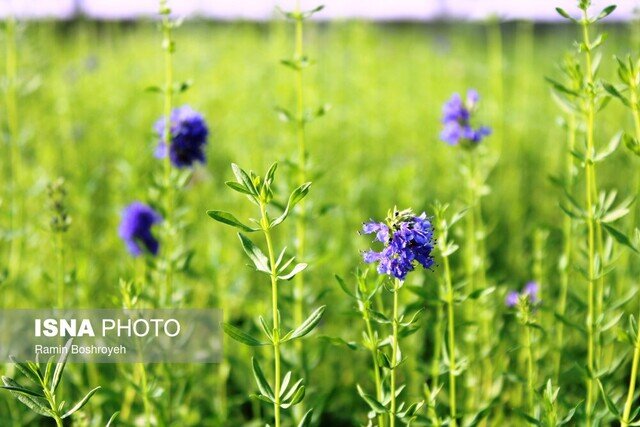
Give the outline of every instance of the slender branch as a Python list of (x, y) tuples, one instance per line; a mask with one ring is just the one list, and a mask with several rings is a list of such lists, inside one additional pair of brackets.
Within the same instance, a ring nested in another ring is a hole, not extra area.
[(274, 375), (274, 409), (275, 427), (280, 427), (280, 399), (281, 377), (280, 330), (278, 304), (278, 283), (275, 254), (273, 246), (269, 222), (266, 210), (266, 206), (264, 202), (260, 202), (261, 218), (261, 225), (266, 242), (268, 251), (269, 263), (271, 270), (272, 311), (273, 325)]

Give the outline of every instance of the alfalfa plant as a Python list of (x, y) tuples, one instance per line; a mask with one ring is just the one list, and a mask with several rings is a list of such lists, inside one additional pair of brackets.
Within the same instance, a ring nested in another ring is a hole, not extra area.
[[(467, 289), (467, 294), (481, 297), (490, 293), (486, 274), (489, 264), (485, 245), (487, 234), (482, 211), (482, 198), (491, 193), (487, 181), (495, 160), (482, 141), (492, 133), (489, 127), (475, 124), (475, 116), (478, 110), (480, 97), (477, 91), (472, 89), (467, 92), (465, 100), (457, 92), (444, 104), (442, 114), (443, 129), (440, 134), (440, 139), (450, 145), (459, 147), (463, 158), (460, 167), (460, 173), (466, 186), (465, 203), (469, 211), (466, 215), (463, 251)], [(478, 327), (477, 333), (466, 334), (469, 338), (470, 358), (475, 369), (467, 375), (467, 388), (476, 390), (478, 386), (482, 387), (482, 393), (472, 392), (468, 393), (468, 405), (477, 408), (485, 400), (493, 397), (493, 366), (488, 357), (495, 343), (490, 332), (493, 313), (487, 306), (488, 300), (484, 298), (477, 309), (472, 313), (468, 304), (464, 309), (465, 320)]]
[[(242, 222), (231, 213), (215, 210), (211, 210), (206, 213), (214, 220), (241, 230), (238, 236), (242, 247), (257, 271), (269, 277), (271, 288), (271, 323), (260, 315), (259, 322), (265, 339), (259, 339), (228, 323), (223, 324), (224, 331), (233, 339), (244, 344), (255, 347), (269, 345), (273, 348), (273, 369), (271, 382), (267, 379), (257, 358), (252, 359), (253, 372), (259, 391), (254, 397), (273, 406), (274, 423), (275, 427), (280, 427), (282, 423), (281, 409), (288, 409), (302, 401), (305, 394), (305, 386), (302, 379), (292, 382), (292, 371), (282, 375), (282, 346), (300, 339), (310, 333), (319, 324), (326, 306), (319, 307), (293, 329), (287, 330), (280, 309), (281, 284), (294, 278), (307, 267), (307, 263), (295, 262), (297, 258), (288, 256), (286, 246), (277, 252), (273, 239), (273, 230), (287, 219), (297, 204), (307, 196), (311, 183), (304, 183), (291, 192), (286, 202), (280, 204), (275, 198), (275, 175), (278, 163), (273, 163), (264, 176), (259, 176), (252, 171), (247, 172), (233, 163), (232, 168), (236, 181), (230, 181), (225, 184), (233, 190), (246, 196), (259, 210), (260, 219), (250, 219), (248, 223)], [(244, 233), (262, 233), (267, 250), (266, 254)], [(298, 425), (300, 427), (311, 425), (311, 409), (305, 413)]]
[[(57, 362), (53, 362), (53, 357), (44, 365), (38, 362), (19, 362), (13, 358), (11, 358), (17, 369), (36, 387), (35, 389), (24, 387), (12, 378), (2, 376), (3, 384), (0, 388), (7, 390), (20, 402), (36, 414), (54, 419), (57, 427), (63, 427), (63, 420), (70, 417), (85, 406), (90, 399), (101, 387), (99, 386), (90, 391), (71, 408), (66, 409), (66, 403), (60, 396), (58, 388), (60, 384), (71, 348), (73, 340), (69, 339), (66, 344)], [(116, 417), (116, 412), (106, 426), (110, 426)]]
[(180, 238), (185, 225), (178, 218), (176, 212), (176, 193), (188, 184), (194, 164), (206, 162), (205, 150), (209, 131), (203, 116), (186, 105), (174, 109), (175, 96), (186, 91), (192, 84), (188, 81), (175, 83), (173, 73), (173, 57), (176, 49), (173, 31), (182, 22), (171, 19), (171, 10), (166, 0), (160, 0), (160, 9), (162, 40), (162, 46), (164, 61), (164, 81), (162, 85), (148, 88), (148, 90), (163, 95), (163, 115), (155, 124), (154, 129), (159, 140), (154, 155), (162, 161), (162, 174), (156, 181), (155, 188), (163, 213), (164, 219), (162, 233), (162, 252), (157, 268), (162, 274), (163, 283), (157, 300), (160, 306), (170, 305), (174, 304), (174, 276), (176, 272), (187, 269), (191, 253), (180, 245)]
[(20, 199), (22, 195), (20, 190), (21, 186), (22, 166), (21, 137), (19, 127), (18, 102), (19, 80), (18, 71), (17, 23), (14, 17), (8, 17), (5, 21), (5, 34), (6, 44), (4, 89), (6, 122), (9, 151), (9, 181), (6, 187), (9, 201), (8, 212), (9, 217), (8, 232), (10, 238), (8, 260), (8, 265), (10, 277), (15, 277), (19, 272), (22, 251), (21, 234), (23, 201)]
[(539, 284), (535, 282), (530, 282), (525, 285), (521, 292), (515, 291), (508, 292), (505, 303), (508, 307), (516, 309), (516, 316), (525, 333), (523, 335), (524, 339), (522, 345), (526, 362), (526, 389), (524, 402), (526, 402), (522, 415), (527, 419), (536, 418), (535, 396), (536, 394), (535, 377), (536, 370), (535, 368), (536, 360), (534, 355), (532, 330), (541, 329), (538, 323), (536, 306), (540, 303), (539, 294), (540, 291)]
[[(583, 172), (584, 187), (583, 204), (576, 193), (566, 194), (563, 210), (576, 221), (586, 224), (586, 242), (587, 268), (581, 270), (587, 281), (587, 310), (585, 322), (587, 337), (587, 361), (585, 369), (586, 385), (585, 420), (588, 427), (606, 415), (597, 412), (598, 391), (599, 387), (609, 411), (616, 415), (600, 379), (606, 375), (615, 363), (603, 363), (603, 330), (611, 327), (610, 316), (615, 320), (615, 308), (621, 306), (613, 302), (605, 306), (605, 295), (609, 295), (611, 287), (605, 280), (605, 275), (613, 269), (613, 240), (630, 247), (630, 239), (611, 224), (628, 214), (632, 199), (627, 199), (616, 205), (617, 190), (599, 192), (595, 166), (607, 159), (616, 151), (621, 139), (621, 133), (614, 136), (608, 144), (602, 147), (597, 143), (595, 129), (597, 124), (596, 115), (607, 103), (610, 98), (598, 76), (600, 57), (597, 52), (605, 37), (601, 34), (592, 39), (591, 27), (612, 13), (617, 6), (608, 6), (595, 16), (589, 14), (590, 0), (580, 0), (578, 6), (582, 13), (580, 18), (575, 18), (561, 8), (556, 9), (560, 15), (580, 26), (582, 39), (577, 45), (583, 61), (578, 70), (581, 80), (577, 89), (549, 79), (553, 87), (583, 122), (585, 131), (584, 142), (576, 146), (572, 153)], [(605, 231), (610, 238), (605, 238)]]
[(67, 192), (65, 186), (65, 182), (63, 178), (59, 178), (54, 181), (49, 183), (47, 187), (48, 205), (51, 215), (49, 226), (52, 233), (55, 250), (57, 270), (55, 276), (55, 282), (57, 289), (57, 308), (62, 309), (65, 303), (65, 285), (67, 281), (66, 266), (65, 257), (66, 259), (65, 236), (71, 224), (71, 218), (68, 212), (67, 201)]
[[(565, 323), (570, 323), (566, 317), (569, 286), (574, 274), (573, 266), (576, 258), (574, 240), (577, 222), (569, 215), (564, 215), (562, 225), (562, 252), (559, 258), (557, 267), (558, 269), (560, 286), (557, 311), (553, 314), (560, 320), (555, 329), (556, 333), (555, 348), (555, 373), (554, 380), (558, 382), (562, 369), (563, 351), (565, 343)], [(566, 132), (566, 144), (564, 152), (563, 172), (560, 176), (551, 178), (553, 182), (563, 194), (574, 194), (578, 172), (576, 160), (573, 154), (579, 132), (578, 125), (579, 112), (574, 104), (566, 100), (562, 93), (553, 92), (555, 102), (562, 111), (564, 116), (561, 122), (562, 126)], [(562, 85), (573, 92), (579, 91), (583, 81), (582, 69), (576, 60), (575, 55), (567, 55), (559, 68), (563, 75)]]
[[(288, 20), (294, 23), (295, 29), (295, 44), (292, 58), (283, 59), (279, 62), (294, 73), (295, 103), (295, 109), (291, 111), (282, 107), (276, 107), (279, 116), (282, 121), (291, 125), (295, 136), (297, 156), (289, 161), (293, 169), (293, 188), (307, 183), (310, 171), (307, 137), (307, 125), (312, 121), (324, 115), (329, 107), (323, 106), (312, 111), (306, 107), (304, 76), (305, 70), (314, 63), (304, 51), (304, 23), (316, 13), (322, 10), (324, 6), (319, 6), (311, 10), (303, 11), (299, 0), (294, 11), (289, 12), (281, 11)], [(295, 254), (297, 259), (307, 259), (307, 226), (313, 214), (312, 209), (303, 199), (296, 208), (294, 213), (296, 250)], [(313, 298), (305, 284), (304, 272), (295, 277), (292, 289), (294, 322), (298, 324), (302, 322), (306, 306)], [(308, 375), (308, 361), (301, 341), (297, 341), (294, 345), (299, 362), (304, 374)]]
[[(449, 205), (436, 202), (433, 209), (435, 217), (435, 227), (438, 238), (436, 247), (440, 256), (443, 270), (439, 293), (439, 299), (445, 302), (447, 308), (446, 327), (446, 345), (442, 354), (442, 359), (447, 368), (449, 379), (449, 405), (450, 425), (456, 426), (458, 421), (456, 377), (461, 374), (467, 362), (459, 363), (457, 354), (455, 333), (456, 329), (455, 316), (455, 306), (464, 300), (455, 294), (454, 277), (451, 267), (450, 258), (460, 247), (450, 239), (451, 228), (464, 217), (466, 210), (456, 211), (449, 218), (447, 212)], [(434, 353), (434, 360), (440, 361), (440, 353)], [(472, 296), (479, 296), (478, 292)]]
[[(376, 391), (376, 396), (370, 395), (358, 385), (358, 392), (375, 414), (384, 415), (388, 420), (388, 424), (382, 420), (382, 425), (395, 426), (398, 420), (409, 425), (417, 416), (418, 410), (424, 405), (423, 401), (411, 403), (401, 402), (399, 397), (405, 387), (399, 383), (399, 371), (406, 358), (403, 354), (400, 344), (401, 339), (419, 330), (419, 321), (421, 310), (416, 311), (411, 307), (400, 307), (400, 292), (404, 287), (406, 276), (418, 266), (429, 270), (433, 265), (433, 227), (425, 212), (417, 216), (411, 209), (399, 210), (395, 208), (388, 212), (387, 218), (383, 222), (369, 221), (363, 225), (363, 234), (375, 234), (374, 242), (383, 247), (378, 251), (369, 249), (363, 253), (365, 263), (377, 263), (377, 270), (380, 275), (386, 276), (382, 287), (378, 286), (373, 290), (384, 288), (390, 295), (392, 300), (391, 309), (386, 312), (379, 312), (368, 308), (367, 315), (377, 323), (390, 326), (391, 330), (381, 342), (374, 333), (370, 335), (374, 341), (368, 343), (371, 351), (377, 352), (377, 364), (374, 363), (374, 369), (380, 368), (384, 373), (380, 379), (380, 386)], [(380, 337), (384, 336), (380, 330)]]

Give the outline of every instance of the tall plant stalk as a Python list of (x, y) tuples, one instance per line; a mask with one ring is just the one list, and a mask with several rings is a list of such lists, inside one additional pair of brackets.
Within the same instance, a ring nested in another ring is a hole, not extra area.
[(278, 274), (276, 268), (276, 261), (270, 229), (269, 221), (266, 211), (266, 204), (260, 201), (261, 222), (261, 226), (266, 242), (268, 253), (270, 267), (271, 293), (272, 318), (274, 333), (272, 345), (273, 345), (274, 363), (274, 399), (273, 403), (275, 424), (276, 427), (280, 426), (280, 405), (281, 365), (280, 338), (279, 334), (280, 328), (278, 304)]
[[(583, 18), (581, 22), (584, 48), (584, 55), (586, 64), (585, 73), (588, 94), (585, 107), (586, 141), (587, 162), (585, 160), (585, 176), (586, 186), (585, 190), (587, 222), (588, 285), (587, 298), (588, 309), (586, 323), (588, 337), (587, 360), (587, 367), (590, 372), (595, 372), (596, 364), (595, 359), (596, 355), (597, 335), (595, 318), (596, 314), (596, 260), (596, 227), (594, 197), (597, 193), (594, 170), (595, 166), (589, 157), (595, 152), (594, 131), (596, 105), (595, 107), (594, 77), (589, 29), (590, 21), (585, 7), (583, 11)], [(595, 391), (595, 379), (590, 377), (587, 381), (586, 408), (586, 423), (588, 427), (592, 425), (594, 405), (597, 398)]]
[(449, 402), (450, 416), (451, 420), (450, 425), (456, 427), (458, 422), (456, 377), (457, 373), (456, 345), (455, 336), (455, 303), (452, 273), (450, 265), (450, 256), (457, 250), (457, 246), (453, 242), (449, 240), (450, 227), (458, 221), (462, 216), (464, 212), (455, 213), (449, 222), (445, 217), (445, 213), (449, 206), (436, 203), (434, 207), (437, 235), (438, 233), (437, 248), (442, 260), (443, 270), (443, 282), (442, 298), (446, 302), (447, 316), (447, 355), (449, 382)]
[[(573, 234), (574, 222), (570, 215), (565, 215), (563, 219), (562, 233), (563, 245), (561, 258), (559, 263), (560, 281), (560, 289), (558, 307), (559, 314), (564, 317), (566, 315), (567, 299), (573, 259)], [(574, 174), (575, 162), (572, 153), (575, 149), (576, 135), (576, 119), (575, 114), (570, 113), (568, 118), (567, 127), (567, 149), (565, 153), (565, 185), (567, 190), (571, 192), (574, 182)], [(555, 378), (555, 383), (558, 383), (561, 371), (562, 363), (562, 349), (564, 345), (564, 322), (557, 322), (556, 347)]]
[(162, 138), (167, 153), (164, 157), (163, 166), (163, 180), (165, 217), (164, 221), (165, 237), (163, 244), (164, 257), (164, 285), (159, 303), (163, 306), (171, 303), (173, 291), (173, 257), (174, 225), (174, 191), (172, 179), (172, 168), (169, 150), (172, 142), (171, 127), (171, 114), (173, 102), (173, 54), (175, 50), (175, 45), (172, 35), (173, 25), (170, 18), (171, 12), (166, 0), (160, 0), (160, 9), (162, 33), (162, 44), (164, 64), (163, 105), (164, 126)]
[(640, 362), (640, 332), (638, 334), (637, 325), (634, 332), (635, 334), (635, 340), (631, 372), (627, 395), (621, 420), (621, 427), (628, 427), (632, 420), (630, 420), (631, 412), (634, 406), (635, 392), (638, 374), (638, 369)]
[[(306, 124), (304, 108), (304, 87), (303, 76), (304, 66), (294, 68), (296, 93), (296, 123), (295, 127), (298, 158), (297, 162), (298, 174), (297, 185), (301, 185), (307, 182)], [(306, 205), (303, 199), (298, 206), (295, 220), (296, 238), (296, 258), (305, 260), (306, 230)], [(305, 287), (304, 274), (298, 274), (294, 282), (294, 322), (299, 325), (304, 319), (304, 297)], [(298, 17), (295, 21), (295, 45), (294, 60), (302, 63), (304, 57), (303, 46), (303, 22), (300, 0), (296, 0), (296, 11)], [(305, 352), (301, 341), (296, 341), (295, 346), (296, 352), (300, 358), (301, 366), (306, 376), (308, 371)]]
[(11, 236), (9, 248), (9, 263), (13, 278), (19, 273), (22, 249), (21, 237), (21, 192), (19, 188), (21, 184), (22, 160), (19, 137), (17, 102), (18, 81), (17, 76), (17, 52), (16, 29), (16, 19), (10, 16), (5, 22), (6, 30), (6, 56), (5, 61), (6, 79), (5, 102), (7, 126), (10, 143), (10, 182), (8, 188), (10, 195), (9, 218), (9, 232)]
[[(288, 332), (283, 330), (279, 309), (279, 282), (291, 280), (308, 266), (304, 263), (293, 264), (295, 257), (285, 260), (286, 248), (277, 255), (274, 249), (272, 229), (284, 222), (299, 202), (308, 194), (310, 183), (306, 183), (297, 188), (290, 194), (284, 211), (275, 219), (270, 218), (267, 207), (274, 202), (274, 182), (277, 166), (275, 162), (264, 176), (258, 176), (252, 170), (248, 173), (233, 163), (232, 168), (237, 182), (227, 182), (228, 187), (246, 196), (260, 209), (260, 220), (252, 220), (252, 226), (244, 225), (232, 213), (211, 210), (206, 213), (214, 220), (237, 228), (247, 233), (259, 232), (263, 235), (267, 249), (266, 255), (247, 237), (243, 233), (238, 234), (243, 248), (258, 272), (269, 276), (271, 288), (271, 326), (260, 316), (260, 324), (268, 342), (262, 341), (228, 323), (224, 323), (224, 331), (233, 339), (250, 346), (270, 345), (273, 350), (273, 379), (271, 383), (267, 380), (256, 357), (252, 361), (253, 372), (260, 392), (260, 401), (269, 402), (273, 405), (275, 427), (280, 427), (283, 422), (281, 410), (300, 404), (305, 394), (305, 387), (302, 383), (303, 379), (291, 384), (291, 371), (282, 376), (281, 347), (284, 343), (300, 339), (312, 331), (318, 324), (324, 312), (324, 306), (318, 308), (296, 328)], [(311, 409), (303, 415), (298, 425), (302, 427), (308, 427), (311, 420)]]
[(399, 322), (400, 324), (398, 305), (399, 307), (399, 291), (404, 283), (400, 280), (395, 278), (393, 288), (393, 300), (392, 323), (392, 356), (391, 361), (392, 365), (390, 383), (390, 418), (389, 423), (390, 427), (394, 427), (396, 424), (397, 411), (396, 398), (396, 393), (397, 389), (396, 385), (397, 377), (397, 369), (399, 365), (399, 328)]

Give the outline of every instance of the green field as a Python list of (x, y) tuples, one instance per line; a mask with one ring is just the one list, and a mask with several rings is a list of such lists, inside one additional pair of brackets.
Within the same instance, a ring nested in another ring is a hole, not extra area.
[[(441, 105), (454, 93), (476, 87), (481, 95), (478, 121), (493, 128), (494, 133), (483, 142), (494, 165), (486, 181), (490, 192), (481, 200), (486, 232), (486, 283), (495, 290), (477, 301), (467, 300), (456, 307), (460, 359), (467, 357), (479, 328), (473, 315), (475, 303), (491, 314), (485, 358), (472, 359), (458, 378), (460, 425), (470, 425), (474, 413), (490, 404), (484, 426), (526, 425), (523, 406), (525, 373), (518, 321), (503, 303), (505, 294), (536, 278), (541, 284), (542, 300), (534, 352), (535, 388), (541, 391), (550, 377), (560, 390), (557, 406), (561, 417), (585, 398), (586, 339), (583, 335), (587, 281), (577, 270), (583, 262), (584, 223), (575, 225), (575, 269), (571, 268), (566, 321), (563, 347), (555, 346), (560, 279), (558, 264), (563, 248), (561, 192), (549, 178), (565, 174), (567, 132), (558, 122), (567, 116), (557, 107), (545, 76), (561, 79), (557, 65), (572, 49), (580, 29), (570, 25), (432, 23), (428, 24), (374, 24), (362, 22), (305, 23), (305, 50), (316, 63), (304, 72), (305, 104), (311, 109), (330, 103), (329, 113), (308, 125), (309, 181), (314, 181), (305, 206), (308, 210), (305, 285), (311, 296), (305, 311), (322, 304), (328, 307), (317, 331), (303, 342), (311, 365), (304, 407), (315, 408), (313, 426), (366, 426), (368, 405), (357, 395), (356, 383), (371, 391), (370, 353), (351, 349), (329, 337), (360, 342), (363, 322), (333, 276), (337, 274), (354, 283), (352, 277), (371, 238), (358, 235), (364, 221), (383, 218), (393, 205), (431, 214), (436, 199), (460, 209), (466, 205), (461, 151), (440, 141)], [(121, 307), (119, 281), (136, 279), (142, 262), (129, 256), (117, 233), (121, 210), (134, 199), (153, 203), (159, 199), (151, 184), (163, 165), (152, 153), (157, 142), (151, 127), (162, 114), (162, 96), (145, 89), (164, 81), (160, 34), (154, 22), (102, 23), (78, 21), (66, 23), (20, 23), (17, 38), (17, 140), (7, 127), (6, 103), (0, 108), (3, 131), (0, 241), (1, 300), (5, 308), (44, 308), (56, 305), (60, 252), (51, 230), (47, 183), (63, 176), (72, 224), (64, 236), (65, 307)], [(291, 191), (297, 150), (293, 126), (279, 121), (276, 106), (295, 108), (295, 89), (292, 72), (278, 63), (295, 48), (291, 23), (211, 23), (185, 22), (175, 33), (174, 80), (193, 80), (193, 86), (175, 99), (174, 105), (188, 104), (205, 115), (210, 131), (206, 165), (196, 167), (189, 184), (177, 196), (176, 218), (185, 223), (178, 241), (192, 256), (186, 270), (175, 274), (172, 306), (223, 308), (226, 320), (258, 335), (257, 317), (270, 312), (270, 287), (265, 277), (251, 272), (234, 231), (209, 219), (207, 209), (224, 209), (243, 219), (256, 214), (253, 206), (224, 186), (232, 178), (231, 162), (263, 174), (274, 160), (280, 162), (278, 190)], [(249, 358), (255, 353), (266, 362), (272, 357), (269, 347), (252, 349), (225, 338), (225, 363), (218, 365), (149, 365), (155, 426), (256, 426), (271, 422), (271, 406), (247, 397), (256, 391)], [(113, 412), (123, 411), (114, 425), (145, 425), (142, 394), (130, 385), (134, 365), (75, 365), (68, 368), (62, 390), (71, 402), (96, 385), (102, 387), (71, 425), (104, 426)], [(416, 271), (406, 281), (420, 291), (402, 293), (402, 305), (426, 308), (416, 332), (402, 345), (406, 360), (398, 373), (413, 401), (423, 399), (423, 384), (431, 378), (441, 260), (437, 256), (434, 271)], [(628, 316), (638, 312), (637, 296), (616, 308), (623, 316), (602, 334), (601, 369), (617, 367), (600, 377), (605, 389), (621, 413), (626, 398), (633, 347), (624, 337)], [(621, 198), (638, 195), (639, 161), (623, 145), (598, 168), (597, 182), (602, 190), (618, 190)], [(608, 34), (602, 52), (601, 79), (617, 83), (615, 56), (636, 55), (640, 46), (640, 31), (629, 23), (599, 27)], [(609, 307), (638, 286), (638, 258), (616, 243), (613, 270), (605, 277), (604, 306)], [(615, 99), (596, 117), (595, 142), (601, 148), (621, 129), (633, 133), (633, 115)], [(0, 396), (0, 426), (47, 425), (7, 393)], [(291, 325), (291, 282), (280, 284), (284, 325)], [(278, 246), (294, 247), (295, 229), (292, 221), (276, 230)], [(451, 255), (455, 283), (465, 285), (464, 251)], [(447, 372), (443, 362), (438, 413), (448, 415)], [(150, 302), (162, 283), (150, 272), (143, 291), (143, 305)], [(494, 371), (488, 391), (474, 382), (488, 358)], [(637, 226), (640, 212), (635, 204), (630, 214), (615, 225), (626, 233)], [(614, 420), (598, 388), (597, 415), (605, 426)], [(464, 248), (463, 223), (451, 235)], [(584, 192), (581, 171), (575, 188), (581, 204)], [(559, 380), (553, 362), (560, 352), (563, 360)], [(24, 381), (9, 364), (2, 371)], [(284, 364), (289, 367), (292, 349), (284, 349)], [(536, 414), (544, 414), (541, 398), (536, 398)], [(290, 413), (284, 410), (283, 425), (292, 425)], [(6, 58), (6, 39), (3, 35), (2, 60)], [(586, 425), (577, 417), (568, 425)], [(17, 158), (8, 155), (17, 143)], [(603, 323), (616, 320), (611, 312)]]

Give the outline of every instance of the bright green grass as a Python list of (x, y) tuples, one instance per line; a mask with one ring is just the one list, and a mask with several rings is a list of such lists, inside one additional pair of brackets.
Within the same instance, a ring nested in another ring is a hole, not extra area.
[[(359, 263), (359, 253), (369, 242), (356, 234), (363, 220), (382, 217), (392, 205), (426, 211), (435, 199), (456, 203), (461, 195), (456, 152), (438, 140), (441, 103), (453, 92), (475, 87), (482, 93), (481, 120), (497, 129), (487, 144), (503, 143), (502, 157), (489, 180), (493, 192), (484, 201), (484, 216), (489, 226), (490, 282), (503, 288), (518, 288), (531, 277), (533, 231), (539, 226), (552, 231), (543, 264), (548, 278), (545, 295), (554, 295), (562, 213), (558, 207), (559, 194), (548, 179), (562, 170), (565, 136), (555, 121), (558, 113), (543, 77), (557, 75), (554, 65), (572, 45), (575, 28), (513, 24), (504, 27), (504, 104), (494, 97), (498, 75), (489, 58), (485, 25), (374, 25), (363, 23), (339, 23), (310, 26), (305, 44), (317, 64), (306, 73), (307, 105), (333, 104), (328, 116), (309, 126), (308, 140), (312, 169), (317, 172), (309, 199), (314, 208), (327, 213), (309, 226), (309, 250), (314, 259), (305, 279), (328, 307), (320, 334), (357, 340), (359, 327), (349, 331), (349, 302), (342, 298), (332, 275), (348, 276)], [(34, 91), (19, 98), (20, 129), (22, 133), (25, 254), (18, 282), (1, 290), (18, 307), (50, 307), (55, 299), (55, 287), (48, 277), (55, 274), (55, 258), (47, 227), (46, 182), (60, 175), (67, 179), (73, 223), (69, 235), (69, 267), (77, 270), (76, 284), (67, 288), (68, 303), (80, 307), (117, 306), (118, 278), (133, 278), (134, 266), (117, 235), (120, 208), (134, 200), (146, 200), (151, 174), (162, 166), (152, 155), (155, 141), (150, 129), (162, 109), (162, 98), (144, 89), (163, 80), (159, 34), (152, 22), (135, 25), (79, 23), (65, 25), (29, 24), (19, 40), (19, 75)], [(190, 274), (176, 279), (187, 292), (185, 306), (222, 306), (231, 320), (249, 322), (269, 304), (269, 289), (249, 273), (233, 232), (209, 220), (204, 211), (215, 207), (250, 214), (248, 204), (241, 204), (225, 190), (224, 181), (231, 178), (231, 161), (262, 172), (274, 160), (284, 161), (296, 149), (292, 130), (278, 121), (273, 107), (293, 105), (291, 74), (277, 63), (293, 51), (292, 29), (284, 24), (222, 24), (188, 23), (176, 32), (175, 74), (179, 80), (193, 79), (194, 87), (176, 100), (203, 112), (211, 127), (207, 166), (199, 168), (184, 200), (189, 224), (186, 240), (195, 252)], [(369, 356), (311, 340), (319, 366), (311, 374), (313, 401), (323, 401), (327, 426), (356, 425), (364, 419), (365, 407), (355, 392), (355, 383), (368, 381), (364, 368)], [(185, 378), (173, 391), (176, 425), (217, 425), (217, 368), (212, 366), (179, 367)], [(86, 411), (106, 418), (120, 406), (123, 383), (117, 366), (99, 366), (97, 370), (76, 366), (69, 382), (104, 387)], [(248, 364), (249, 349), (228, 342), (231, 371), (228, 409), (235, 426), (257, 406), (244, 397), (255, 388)], [(635, 164), (623, 149), (599, 170), (600, 186), (632, 195)], [(602, 75), (614, 81), (611, 55), (628, 53), (631, 40), (628, 27), (608, 27)], [(598, 120), (598, 144), (604, 144), (621, 127), (630, 128), (630, 115), (614, 102)], [(575, 373), (565, 376), (561, 384), (571, 404), (582, 398), (583, 381)], [(430, 338), (415, 337), (411, 352), (425, 359), (412, 365), (427, 373)], [(584, 345), (569, 330), (567, 364), (584, 358)], [(503, 331), (505, 350), (516, 345), (514, 326)], [(416, 371), (406, 375), (412, 390), (419, 390), (423, 375)], [(582, 294), (585, 280), (576, 279), (572, 291)], [(622, 269), (616, 276), (621, 286), (629, 285)], [(0, 413), (5, 414), (9, 395), (2, 397)], [(142, 405), (137, 399), (133, 412), (142, 413)], [(549, 375), (543, 362), (539, 379)], [(459, 257), (453, 257), (454, 269), (461, 268)], [(410, 280), (419, 285), (423, 277), (419, 274)]]

